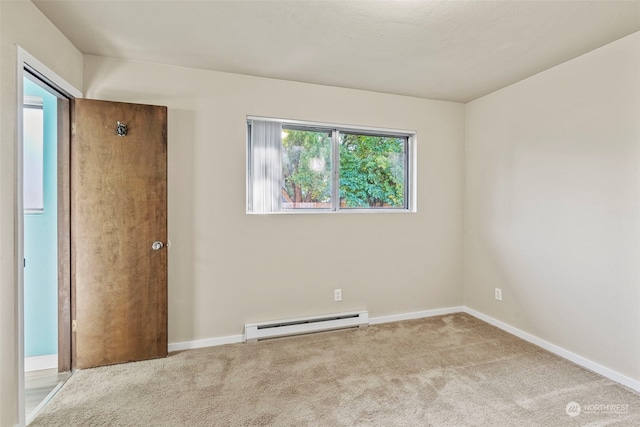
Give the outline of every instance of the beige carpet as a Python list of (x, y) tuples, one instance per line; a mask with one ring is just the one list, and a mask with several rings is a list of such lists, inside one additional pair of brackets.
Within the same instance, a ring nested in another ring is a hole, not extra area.
[[(640, 394), (525, 342), (466, 314), (455, 314), (430, 318), (267, 341), (256, 344), (237, 344), (175, 353), (164, 359), (78, 371), (34, 421), (33, 426), (428, 426), (538, 426), (591, 425), (640, 426)], [(573, 418), (566, 413), (570, 401), (579, 404), (571, 406)]]

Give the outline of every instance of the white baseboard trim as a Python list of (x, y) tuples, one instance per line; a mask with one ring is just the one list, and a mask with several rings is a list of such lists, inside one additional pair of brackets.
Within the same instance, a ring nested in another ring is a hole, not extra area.
[(549, 342), (507, 324), (466, 306), (462, 308), (464, 312), (488, 323), (522, 339), (538, 346), (574, 363), (593, 371), (603, 376), (637, 391), (640, 391), (640, 381), (635, 380), (606, 367)]
[(190, 341), (171, 343), (168, 344), (168, 350), (169, 352), (186, 350), (217, 346), (228, 344), (241, 343), (243, 342), (243, 335), (231, 335), (233, 336), (228, 336)]
[(29, 372), (34, 371), (47, 369), (58, 368), (58, 354), (52, 354), (50, 355), (44, 355), (40, 356), (26, 357), (24, 363), (24, 368), (25, 372)]
[(460, 306), (453, 307), (429, 310), (392, 315), (375, 317), (369, 318), (369, 324), (371, 325), (408, 320), (430, 317), (449, 314), (463, 312), (466, 307)]

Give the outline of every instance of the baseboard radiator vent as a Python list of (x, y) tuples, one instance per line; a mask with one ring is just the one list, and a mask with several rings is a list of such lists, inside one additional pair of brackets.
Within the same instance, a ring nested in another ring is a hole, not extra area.
[(245, 324), (244, 333), (244, 341), (249, 343), (264, 339), (303, 334), (339, 329), (358, 327), (366, 327), (369, 323), (368, 311), (359, 311), (355, 312), (351, 312), (283, 320)]

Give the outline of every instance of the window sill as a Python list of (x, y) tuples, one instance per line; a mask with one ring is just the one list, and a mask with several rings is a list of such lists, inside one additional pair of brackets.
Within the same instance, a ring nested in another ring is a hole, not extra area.
[(358, 209), (354, 208), (352, 209), (342, 209), (338, 210), (322, 209), (307, 209), (285, 210), (278, 212), (258, 213), (249, 211), (245, 212), (250, 215), (277, 215), (316, 214), (389, 214), (408, 214), (417, 213), (417, 210), (403, 209)]

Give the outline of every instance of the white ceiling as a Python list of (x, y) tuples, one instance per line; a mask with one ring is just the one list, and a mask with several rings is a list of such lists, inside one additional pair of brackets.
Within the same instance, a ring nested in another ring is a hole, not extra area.
[(640, 1), (281, 1), (143, 1), (33, 0), (37, 7), (85, 54), (104, 56), (205, 69), (444, 100), (467, 102), (640, 30)]

